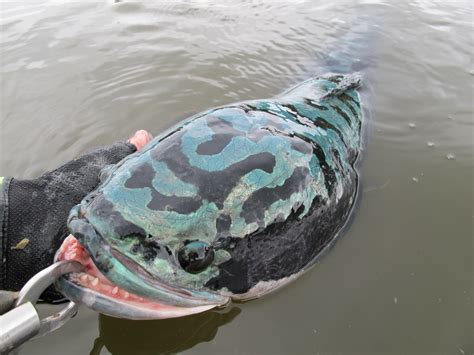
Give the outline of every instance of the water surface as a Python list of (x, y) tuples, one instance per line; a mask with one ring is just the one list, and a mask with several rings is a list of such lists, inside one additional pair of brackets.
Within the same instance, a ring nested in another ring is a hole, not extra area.
[(270, 97), (327, 67), (327, 51), (348, 49), (345, 35), (365, 24), (372, 30), (367, 49), (353, 55), (366, 77), (364, 84), (364, 104), (368, 112), (363, 157), (360, 168), (362, 182), (358, 206), (344, 235), (314, 269), (282, 291), (265, 298), (218, 312), (211, 312), (177, 320), (133, 322), (98, 315), (86, 309), (59, 332), (21, 347), (20, 354), (146, 354), (177, 352), (189, 354), (330, 354), (349, 353), (372, 354), (473, 354), (473, 166), (473, 10), (471, 1), (345, 1), (207, 1), (141, 2), (100, 0), (79, 2), (45, 1), (2, 2), (1, 9), (0, 61), (1, 87), (0, 174), (28, 178), (52, 169), (91, 148), (124, 139), (141, 127), (156, 134), (187, 116), (207, 108), (246, 99)]

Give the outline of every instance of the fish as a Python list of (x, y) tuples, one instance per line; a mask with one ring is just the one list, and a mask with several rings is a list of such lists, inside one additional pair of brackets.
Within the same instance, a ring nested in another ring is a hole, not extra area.
[(85, 272), (63, 275), (56, 284), (57, 288), (68, 298), (104, 314), (128, 319), (159, 319), (179, 317), (262, 297), (288, 284), (310, 269), (324, 252), (338, 237), (352, 212), (358, 189), (357, 161), (361, 150), (361, 133), (364, 117), (359, 90), (362, 79), (359, 73), (326, 73), (309, 79), (270, 99), (244, 101), (211, 109), (186, 119), (155, 138), (140, 151), (101, 171), (99, 186), (71, 210), (68, 221), (70, 235), (56, 254), (56, 260), (78, 260), (85, 266)]

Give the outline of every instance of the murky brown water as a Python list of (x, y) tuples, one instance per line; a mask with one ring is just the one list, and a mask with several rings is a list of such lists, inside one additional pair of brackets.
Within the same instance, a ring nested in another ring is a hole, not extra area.
[(156, 134), (189, 114), (209, 107), (246, 99), (268, 97), (315, 73), (327, 48), (344, 45), (338, 36), (367, 18), (362, 16), (382, 10), (384, 19), (374, 19), (375, 40), (366, 56), (372, 62), (364, 102), (371, 112), (361, 170), (362, 186), (360, 201), (348, 231), (311, 272), (277, 294), (220, 312), (212, 312), (181, 319), (147, 322), (133, 322), (101, 316), (85, 309), (65, 327), (51, 336), (24, 345), (19, 354), (152, 354), (183, 351), (188, 354), (330, 354), (349, 353), (372, 354), (474, 354), (473, 325), (473, 169), (474, 165), (473, 108), (473, 2), (419, 1), (296, 1), (289, 5), (279, 1), (233, 1), (119, 2), (101, 0), (88, 2), (22, 1), (1, 4), (1, 132), (0, 175), (33, 177), (55, 167), (89, 148), (123, 139), (141, 127)]

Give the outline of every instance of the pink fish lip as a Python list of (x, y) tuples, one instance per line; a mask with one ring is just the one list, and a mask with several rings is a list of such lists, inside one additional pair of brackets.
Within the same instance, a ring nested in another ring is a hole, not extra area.
[(207, 305), (191, 307), (182, 307), (169, 305), (137, 295), (125, 290), (114, 284), (103, 275), (97, 268), (86, 250), (78, 241), (74, 236), (70, 235), (64, 241), (56, 254), (55, 261), (68, 260), (72, 260), (80, 262), (86, 269), (82, 272), (69, 274), (61, 278), (57, 284), (58, 288), (64, 292), (71, 300), (85, 305), (102, 313), (117, 317), (133, 319), (162, 319), (179, 317), (202, 312), (216, 307), (218, 305)]

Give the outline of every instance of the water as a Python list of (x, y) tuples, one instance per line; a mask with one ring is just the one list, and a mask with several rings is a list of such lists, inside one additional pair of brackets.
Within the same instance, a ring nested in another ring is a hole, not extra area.
[(115, 2), (102, 0), (91, 2), (32, 1), (1, 4), (1, 174), (29, 178), (54, 168), (90, 148), (124, 139), (141, 127), (156, 134), (190, 114), (214, 106), (246, 99), (269, 97), (318, 72), (327, 48), (343, 47), (339, 36), (370, 18), (370, 14), (384, 12), (383, 20), (372, 18), (375, 38), (360, 59), (370, 63), (364, 89), (364, 102), (370, 113), (361, 168), (362, 185), (359, 202), (348, 230), (316, 267), (286, 289), (263, 299), (238, 305), (223, 312), (212, 312), (176, 320), (140, 322), (113, 319), (82, 309), (77, 317), (54, 335), (24, 345), (19, 354), (142, 354), (183, 351), (187, 354), (324, 354), (347, 353), (374, 354), (474, 354), (473, 325), (473, 74), (472, 2), (416, 1), (299, 1), (288, 4), (278, 1), (213, 2), (207, 1), (145, 2)]

